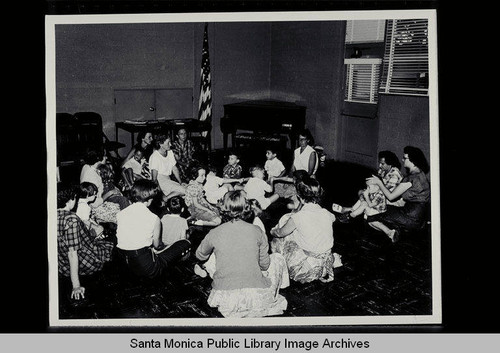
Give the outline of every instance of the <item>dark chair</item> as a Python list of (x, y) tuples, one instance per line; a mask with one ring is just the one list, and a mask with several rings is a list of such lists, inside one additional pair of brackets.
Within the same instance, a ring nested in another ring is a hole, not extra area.
[(57, 144), (56, 148), (57, 158), (57, 165), (59, 166), (70, 165), (78, 162), (80, 157), (78, 139), (78, 125), (76, 120), (72, 114), (68, 113), (56, 113), (56, 137)]
[(78, 132), (79, 142), (80, 148), (83, 153), (89, 149), (93, 149), (102, 152), (104, 151), (103, 130), (102, 122), (102, 118), (100, 114), (93, 112), (78, 112), (73, 114), (78, 124)]

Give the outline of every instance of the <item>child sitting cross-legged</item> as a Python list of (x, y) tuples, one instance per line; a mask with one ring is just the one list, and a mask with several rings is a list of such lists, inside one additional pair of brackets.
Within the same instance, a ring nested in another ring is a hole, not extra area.
[[(175, 196), (167, 200), (166, 206), (168, 213), (162, 216), (161, 220), (162, 230), (162, 234), (161, 239), (166, 248), (172, 246), (173, 244), (182, 240), (188, 240), (191, 232), (186, 219), (181, 216), (185, 208), (184, 199), (180, 196)], [(190, 253), (188, 253), (184, 259), (189, 257)]]
[[(228, 179), (237, 179), (241, 178), (242, 174), (242, 168), (240, 164), (239, 165), (240, 159), (239, 155), (234, 151), (231, 151), (228, 156), (228, 162), (223, 169), (223, 178)], [(230, 191), (234, 190), (233, 182), (229, 184), (227, 184), (227, 186)]]
[(200, 166), (193, 166), (189, 169), (188, 174), (190, 181), (186, 188), (185, 201), (186, 206), (187, 206), (195, 225), (212, 226), (220, 225), (221, 221), (218, 208), (210, 204), (205, 197), (203, 186), (206, 176), (206, 170)]

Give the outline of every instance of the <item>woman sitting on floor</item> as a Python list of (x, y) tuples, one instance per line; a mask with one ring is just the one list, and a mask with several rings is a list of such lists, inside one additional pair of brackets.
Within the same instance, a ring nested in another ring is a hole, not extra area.
[(72, 286), (71, 299), (79, 300), (85, 298), (85, 287), (82, 286), (80, 280), (81, 276), (90, 275), (102, 269), (105, 262), (110, 261), (112, 252), (114, 246), (113, 242), (104, 240), (97, 236), (97, 234), (87, 228), (83, 222), (73, 211), (77, 202), (77, 189), (71, 186), (59, 185), (57, 196), (57, 231), (58, 253), (58, 271), (61, 276), (70, 278)]
[(160, 275), (169, 267), (180, 260), (189, 253), (191, 246), (190, 240), (185, 239), (179, 240), (169, 247), (165, 247), (161, 239), (161, 223), (160, 218), (149, 210), (153, 199), (159, 192), (158, 187), (153, 181), (146, 179), (139, 179), (134, 184), (131, 190), (131, 194), (132, 204), (117, 214), (117, 229), (116, 234), (118, 251), (123, 257), (128, 266), (136, 275), (150, 278), (154, 278)]
[(196, 256), (199, 260), (213, 262), (216, 258), (215, 271), (213, 275), (212, 289), (207, 301), (211, 307), (217, 307), (220, 313), (225, 317), (259, 317), (282, 314), (287, 307), (287, 301), (282, 295), (278, 294), (280, 288), (285, 288), (289, 284), (283, 257), (278, 254), (268, 254), (269, 247), (267, 237), (258, 226), (249, 223), (244, 220), (252, 211), (243, 191), (229, 191), (225, 196), (223, 204), (224, 217), (227, 221), (209, 232), (202, 241), (196, 251)]
[(318, 204), (322, 194), (322, 189), (318, 181), (312, 178), (305, 178), (297, 184), (297, 195), (301, 205), (298, 211), (284, 215), (276, 226), (270, 232), (274, 238), (271, 242), (271, 249), (273, 253), (281, 253), (286, 261), (291, 279), (301, 283), (306, 283), (318, 279), (323, 282), (331, 282), (334, 278), (333, 268), (334, 258), (332, 251), (334, 241), (332, 225), (336, 217)]
[[(179, 171), (176, 164), (177, 164), (173, 151), (171, 149), (171, 143), (170, 138), (166, 135), (158, 135), (155, 141), (155, 149), (149, 159), (149, 166), (151, 174), (151, 178), (160, 188), (163, 193), (163, 197), (164, 201), (173, 196), (183, 196), (186, 192), (185, 187), (180, 184), (181, 181)], [(177, 181), (172, 180), (172, 174), (173, 175)]]
[(375, 176), (373, 176), (367, 179), (367, 184), (374, 184), (378, 185), (388, 200), (393, 201), (401, 197), (405, 202), (404, 206), (399, 207), (388, 205), (387, 210), (383, 213), (368, 217), (367, 221), (370, 226), (385, 233), (390, 238), (392, 242), (397, 242), (399, 238), (399, 234), (401, 230), (414, 230), (419, 228), (423, 225), (426, 209), (430, 199), (430, 185), (426, 174), (429, 170), (429, 165), (422, 151), (415, 147), (407, 145), (404, 149), (403, 166), (407, 169), (408, 173), (399, 185), (394, 188), (392, 192), (385, 186), (382, 180)]

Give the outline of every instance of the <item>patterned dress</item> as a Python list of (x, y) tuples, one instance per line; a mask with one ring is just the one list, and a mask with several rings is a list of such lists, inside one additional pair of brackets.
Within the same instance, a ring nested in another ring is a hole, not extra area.
[[(214, 206), (209, 203), (204, 196), (204, 192), (203, 185), (193, 180), (191, 180), (186, 188), (185, 198), (185, 202), (192, 217), (197, 220), (208, 221), (212, 221), (219, 216), (219, 210)], [(200, 204), (206, 208), (210, 210), (210, 211), (202, 209), (196, 207), (195, 200)]]
[(90, 275), (102, 269), (105, 262), (110, 261), (113, 248), (113, 243), (94, 237), (84, 224), (82, 220), (74, 213), (69, 211), (58, 210), (58, 229), (57, 233), (58, 245), (58, 273), (64, 276), (70, 276), (70, 268), (68, 254), (69, 250), (77, 250), (79, 266), (78, 271), (79, 275)]

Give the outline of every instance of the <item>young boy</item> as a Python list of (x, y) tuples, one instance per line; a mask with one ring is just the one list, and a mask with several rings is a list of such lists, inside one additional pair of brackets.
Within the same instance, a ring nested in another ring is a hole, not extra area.
[(254, 199), (258, 201), (263, 211), (272, 203), (279, 199), (279, 195), (273, 193), (270, 197), (265, 197), (266, 193), (271, 193), (273, 190), (272, 186), (268, 184), (265, 180), (266, 179), (265, 170), (259, 166), (251, 168), (250, 172), (252, 177), (248, 178), (243, 190), (247, 193), (247, 199)]
[(268, 175), (269, 179), (278, 177), (282, 177), (285, 173), (285, 168), (282, 162), (277, 158), (277, 154), (275, 150), (268, 148), (266, 151), (266, 159), (267, 159), (264, 165), (264, 168)]
[[(242, 172), (242, 168), (240, 164), (239, 165), (240, 160), (238, 155), (235, 151), (231, 151), (228, 157), (228, 161), (227, 165), (223, 168), (223, 178), (228, 179), (240, 179), (241, 177)], [(228, 190), (230, 191), (234, 190), (234, 188), (232, 184), (227, 184)]]
[(206, 177), (205, 183), (203, 187), (205, 192), (205, 196), (208, 202), (215, 205), (220, 201), (229, 190), (228, 184), (239, 182), (239, 179), (231, 179), (218, 177), (216, 174), (217, 170), (214, 166), (208, 166), (208, 173)]

